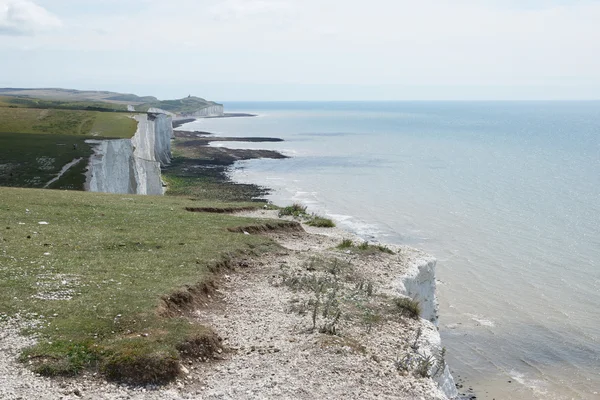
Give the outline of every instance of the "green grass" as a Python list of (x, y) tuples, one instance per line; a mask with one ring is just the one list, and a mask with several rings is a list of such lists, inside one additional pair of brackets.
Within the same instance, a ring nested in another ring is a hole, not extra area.
[(408, 317), (414, 319), (420, 319), (421, 309), (420, 304), (415, 300), (409, 298), (403, 297), (401, 298), (394, 298), (394, 305), (396, 310), (400, 315)]
[(342, 250), (349, 250), (365, 254), (371, 254), (375, 253), (380, 252), (388, 254), (395, 254), (394, 251), (383, 245), (373, 245), (365, 241), (357, 245), (350, 239), (343, 239), (342, 242), (335, 248)]
[[(0, 188), (0, 250), (0, 310), (7, 316), (19, 314), (40, 321), (40, 325), (33, 331), (40, 337), (37, 345), (25, 351), (22, 357), (35, 371), (49, 375), (72, 375), (89, 368), (102, 372), (109, 378), (135, 383), (143, 381), (162, 382), (173, 378), (173, 363), (181, 359), (181, 346), (199, 337), (208, 337), (207, 328), (190, 323), (185, 317), (185, 304), (175, 300), (186, 298), (182, 293), (193, 299), (194, 289), (210, 284), (218, 265), (224, 266), (230, 257), (258, 254), (275, 248), (275, 244), (260, 236), (229, 232), (228, 228), (253, 224), (254, 220), (219, 214), (186, 212), (184, 208), (197, 206), (214, 207), (223, 206), (218, 202), (194, 201), (181, 198), (106, 194), (27, 189)], [(149, 368), (147, 374), (137, 371), (143, 364)], [(39, 225), (40, 220), (49, 225)]]
[(118, 138), (131, 138), (134, 134), (137, 128), (137, 122), (129, 114), (119, 113), (96, 112), (94, 121), (90, 128), (89, 133), (93, 135), (97, 135), (105, 137)]
[(168, 185), (167, 196), (183, 196), (194, 199), (218, 202), (236, 203), (235, 206), (242, 207), (252, 206), (259, 207), (266, 203), (263, 201), (258, 201), (251, 202), (250, 200), (264, 195), (265, 191), (254, 185), (235, 184), (227, 180), (224, 172), (225, 168), (217, 168), (209, 170), (205, 170), (200, 173), (193, 169), (193, 163), (189, 163), (185, 158), (179, 157), (175, 157), (172, 161), (171, 165), (164, 169), (162, 175), (163, 179)]
[(279, 217), (286, 216), (291, 216), (297, 219), (304, 220), (306, 224), (310, 226), (317, 227), (331, 228), (336, 226), (334, 222), (330, 219), (314, 214), (307, 214), (307, 207), (299, 203), (293, 203), (292, 205), (281, 208), (278, 213)]
[(130, 114), (124, 113), (74, 110), (20, 108), (0, 107), (0, 133), (33, 133), (75, 135), (87, 135), (92, 134), (107, 137), (132, 137), (136, 129), (136, 122), (129, 117)]
[(50, 109), (77, 110), (100, 111), (127, 111), (126, 105), (97, 101), (67, 101), (43, 99), (28, 97), (4, 96), (0, 96), (0, 107), (21, 108)]
[(331, 228), (336, 226), (334, 222), (330, 219), (319, 216), (313, 216), (307, 223), (307, 225), (315, 227), (318, 227)]
[(77, 158), (83, 158), (80, 162), (72, 168), (60, 179), (49, 187), (56, 189), (83, 189), (85, 179), (84, 175), (88, 159), (92, 152), (90, 145), (85, 143), (86, 137), (71, 135), (29, 134), (0, 133), (0, 186), (40, 188), (58, 175), (63, 166)]
[(287, 206), (280, 209), (278, 213), (279, 217), (286, 216), (292, 216), (296, 218), (304, 218), (308, 217), (307, 211), (307, 207), (299, 203), (295, 203), (290, 206)]
[(343, 239), (341, 243), (336, 247), (339, 249), (350, 249), (354, 247), (354, 244), (352, 240), (348, 239)]
[[(247, 203), (254, 199), (263, 197), (268, 191), (255, 185), (237, 184), (230, 181), (227, 174), (228, 168), (233, 162), (222, 161), (206, 152), (207, 147), (199, 147), (187, 146), (187, 140), (175, 139), (172, 144), (172, 158), (171, 163), (167, 168), (163, 168), (162, 175), (168, 186), (167, 196), (185, 196), (191, 198), (209, 201), (215, 201), (243, 203)], [(266, 204), (262, 201), (254, 201), (254, 206)]]

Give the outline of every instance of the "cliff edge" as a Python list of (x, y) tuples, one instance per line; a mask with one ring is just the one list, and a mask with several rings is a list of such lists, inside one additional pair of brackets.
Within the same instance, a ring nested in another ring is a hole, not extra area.
[(442, 346), (438, 328), (438, 304), (436, 292), (436, 275), (435, 271), (437, 261), (434, 257), (415, 249), (410, 249), (411, 254), (406, 261), (407, 269), (395, 282), (395, 286), (398, 293), (418, 302), (420, 306), (422, 323), (424, 327), (422, 334), (423, 341), (420, 347), (422, 356), (426, 358), (430, 357), (435, 361), (430, 368), (437, 372), (431, 376), (449, 399), (458, 397), (458, 393), (453, 376), (451, 375), (447, 364), (437, 356), (446, 352)]

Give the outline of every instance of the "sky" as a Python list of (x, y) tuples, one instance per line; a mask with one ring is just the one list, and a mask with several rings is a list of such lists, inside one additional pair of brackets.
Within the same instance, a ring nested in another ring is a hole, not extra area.
[(600, 0), (225, 0), (0, 0), (0, 87), (59, 87), (118, 91), (168, 98), (196, 95), (219, 101), (252, 100), (600, 100)]

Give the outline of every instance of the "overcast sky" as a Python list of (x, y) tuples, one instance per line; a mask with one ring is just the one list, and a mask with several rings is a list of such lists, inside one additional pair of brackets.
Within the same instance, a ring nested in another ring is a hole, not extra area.
[(0, 87), (61, 87), (110, 90), (154, 95), (164, 98), (193, 94), (217, 100), (345, 100), (600, 99), (600, 0), (220, 0), (0, 0)]

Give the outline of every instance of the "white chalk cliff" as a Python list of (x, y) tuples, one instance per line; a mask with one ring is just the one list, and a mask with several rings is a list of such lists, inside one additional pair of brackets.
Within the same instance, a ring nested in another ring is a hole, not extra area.
[(436, 259), (424, 253), (417, 251), (416, 257), (411, 257), (407, 270), (395, 283), (396, 290), (401, 294), (419, 302), (421, 309), (421, 315), (423, 327), (422, 334), (419, 340), (419, 351), (425, 357), (432, 356), (436, 359), (430, 369), (434, 379), (440, 388), (449, 399), (455, 399), (458, 395), (454, 380), (445, 361), (442, 365), (437, 357), (442, 351), (441, 340), (438, 329), (438, 303), (436, 293), (436, 279), (435, 275)]
[(190, 115), (190, 116), (195, 117), (208, 117), (223, 116), (224, 114), (224, 106), (219, 104), (214, 104), (216, 105), (211, 105), (204, 108), (198, 110)]
[(172, 120), (170, 116), (160, 113), (147, 113), (134, 116), (138, 123), (137, 129), (132, 139), (98, 140), (90, 140), (86, 142), (94, 144), (94, 154), (90, 159), (86, 176), (85, 190), (97, 192), (132, 194), (159, 195), (163, 194), (163, 187), (160, 167), (169, 164), (171, 157), (171, 140), (173, 136)]

